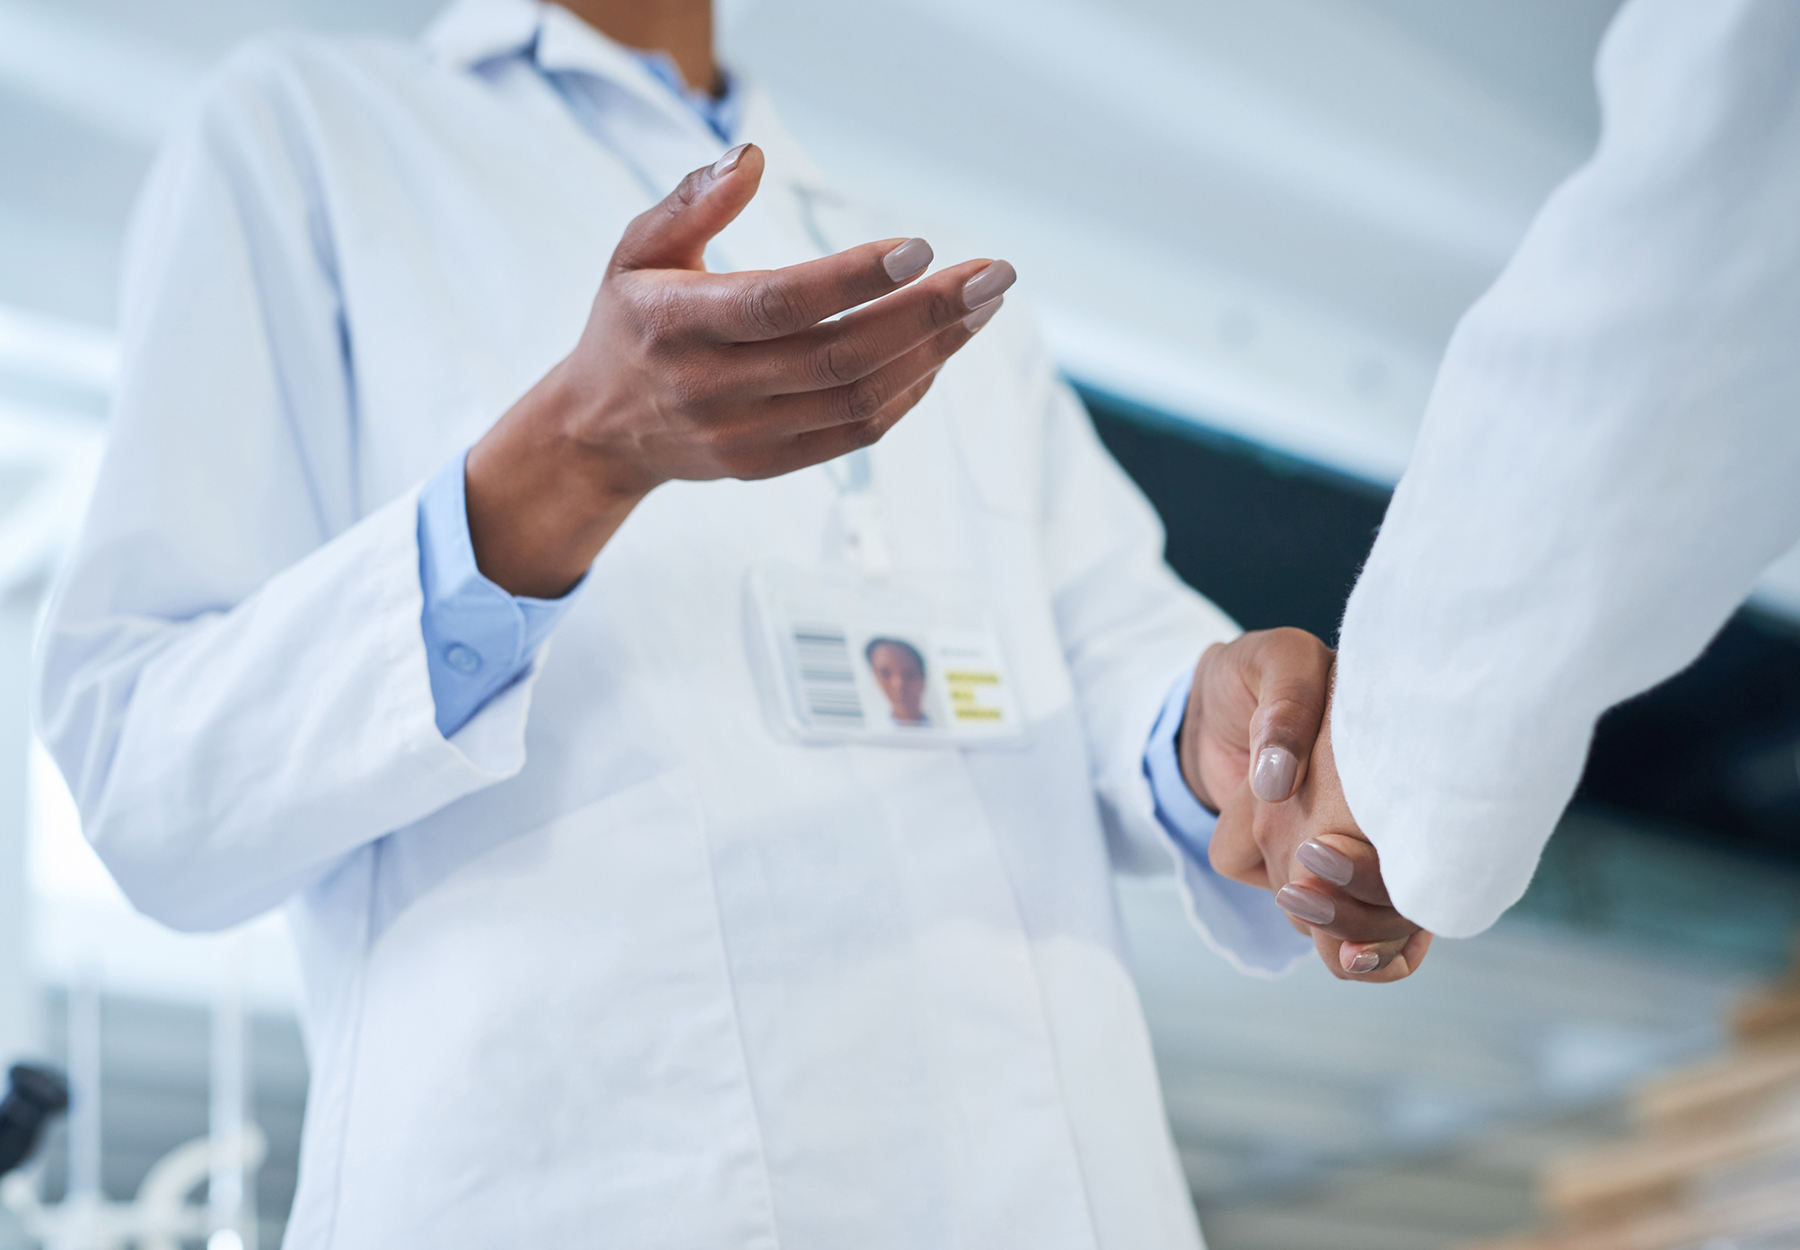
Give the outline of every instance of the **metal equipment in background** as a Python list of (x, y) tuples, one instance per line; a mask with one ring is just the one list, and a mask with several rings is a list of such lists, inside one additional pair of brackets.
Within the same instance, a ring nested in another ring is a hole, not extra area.
[(68, 1084), (62, 1073), (51, 1067), (22, 1063), (13, 1065), (9, 1071), (7, 1092), (0, 1102), (0, 1177), (10, 1173), (32, 1156), (47, 1123), (69, 1106)]
[(44, 1120), (45, 1089), (60, 1097), (54, 1109), (70, 1106), (69, 1087), (76, 1091), (68, 1134), (68, 1163), (63, 1195), (58, 1201), (44, 1202), (40, 1175), (34, 1170), (0, 1179), (0, 1250), (176, 1250), (201, 1242), (210, 1250), (257, 1250), (258, 1230), (253, 1181), (267, 1153), (267, 1137), (250, 1118), (245, 987), (248, 970), (242, 932), (223, 936), (215, 945), (219, 961), (212, 1006), (208, 1134), (174, 1147), (152, 1165), (128, 1201), (109, 1198), (102, 1183), (102, 970), (96, 961), (70, 985), (67, 1007), (69, 1080), (40, 1069), (13, 1068), (13, 1092), (0, 1107), (0, 1150), (10, 1146), (8, 1111), (18, 1102), (17, 1119), (28, 1128), (17, 1154), (0, 1154), (0, 1162), (23, 1160)]
[[(12, 1173), (33, 1156), (45, 1128), (54, 1117), (66, 1110), (69, 1104), (68, 1082), (60, 1071), (46, 1066), (19, 1063), (9, 1069), (7, 1093), (0, 1101), (0, 1178)], [(20, 1250), (30, 1244), (25, 1228), (10, 1211), (0, 1206), (0, 1250)]]

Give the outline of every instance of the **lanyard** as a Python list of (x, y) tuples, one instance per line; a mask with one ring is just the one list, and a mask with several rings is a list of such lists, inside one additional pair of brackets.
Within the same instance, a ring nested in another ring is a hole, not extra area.
[[(866, 579), (872, 582), (885, 582), (894, 570), (888, 530), (880, 496), (875, 487), (872, 458), (867, 448), (859, 448), (824, 466), (837, 490), (851, 560)], [(795, 187), (808, 235), (821, 257), (837, 252), (819, 222), (813, 194)]]

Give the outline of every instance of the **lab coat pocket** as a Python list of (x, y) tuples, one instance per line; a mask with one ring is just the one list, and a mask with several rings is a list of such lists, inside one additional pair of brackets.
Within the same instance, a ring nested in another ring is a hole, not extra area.
[[(381, 1196), (397, 1244), (496, 1245), (508, 1241), (508, 1229), (474, 1227), (529, 1203), (563, 1225), (561, 1244), (590, 1244), (597, 1226), (623, 1245), (763, 1245), (772, 1235), (758, 1131), (741, 1050), (699, 803), (686, 771), (671, 770), (509, 839), (447, 877), (398, 916), (371, 949), (346, 1171), (405, 1158), (408, 1183)], [(521, 1192), (480, 1195), (472, 1175)]]

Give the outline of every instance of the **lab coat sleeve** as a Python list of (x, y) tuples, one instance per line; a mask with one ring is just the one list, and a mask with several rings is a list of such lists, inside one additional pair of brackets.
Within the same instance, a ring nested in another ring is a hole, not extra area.
[(1289, 966), (1291, 928), (1266, 892), (1260, 901), (1268, 916), (1246, 923), (1243, 907), (1258, 910), (1257, 901), (1210, 888), (1211, 870), (1189, 859), (1157, 815), (1155, 795), (1146, 768), (1146, 749), (1177, 675), (1190, 672), (1207, 646), (1236, 637), (1241, 631), (1225, 613), (1181, 582), (1163, 560), (1165, 534), (1157, 514), (1099, 441), (1086, 411), (1068, 385), (1050, 379), (1047, 385), (1041, 507), (1046, 569), (1055, 617), (1089, 747), (1091, 764), (1114, 865), (1123, 872), (1174, 873), (1190, 916), (1210, 944), (1243, 970), (1265, 975)]
[(424, 599), (421, 623), (438, 732), (450, 738), (492, 699), (526, 672), (552, 631), (575, 601), (579, 586), (555, 601), (512, 595), (479, 572), (468, 524), (465, 487), (466, 451), (457, 455), (422, 488), (419, 504), (420, 577)]
[(1595, 158), (1552, 195), (1502, 276), (1455, 330), (1413, 456), (1344, 617), (1332, 722), (1335, 756), (1350, 809), (1378, 848), (1394, 904), (1413, 921), (1451, 937), (1480, 932), (1523, 894), (1547, 838), (1576, 785), (1600, 713), (1690, 664), (1749, 591), (1757, 575), (1800, 536), (1800, 92), (1800, 7), (1787, 0), (1633, 0), (1608, 33), (1597, 68), (1605, 125)]
[(354, 849), (519, 770), (532, 676), (528, 671), (450, 740), (438, 732), (422, 642), (417, 490), (364, 510), (358, 494), (350, 341), (335, 281), (330, 221), (305, 151), (305, 107), (280, 87), (281, 65), (266, 53), (250, 53), (227, 69), (156, 165), (133, 225), (122, 311), (123, 356), (107, 451), (79, 546), (54, 598), (40, 648), (38, 723), (81, 808), (84, 831), (127, 895), (145, 912), (179, 928), (225, 927), (275, 905)]

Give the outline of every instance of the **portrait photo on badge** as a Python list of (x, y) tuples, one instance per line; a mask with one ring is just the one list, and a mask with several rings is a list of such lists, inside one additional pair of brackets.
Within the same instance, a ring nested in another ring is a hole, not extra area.
[(942, 723), (941, 711), (934, 706), (936, 701), (928, 676), (928, 664), (923, 646), (911, 639), (899, 635), (877, 634), (863, 642), (861, 653), (885, 703), (885, 714), (898, 729), (926, 730)]

